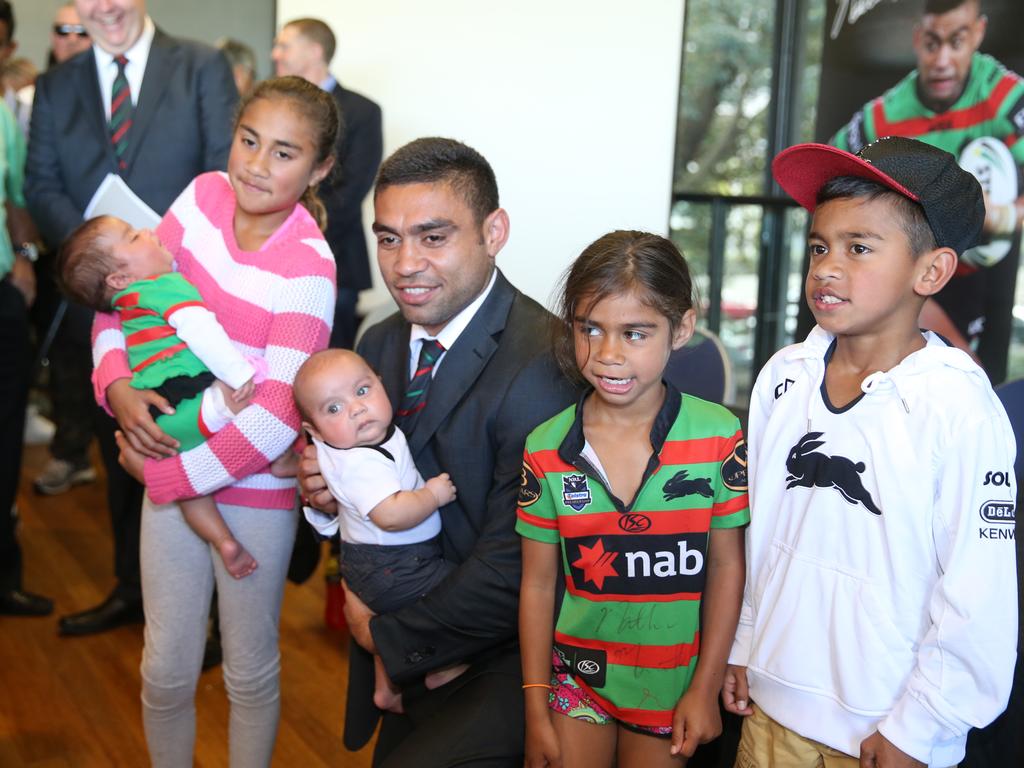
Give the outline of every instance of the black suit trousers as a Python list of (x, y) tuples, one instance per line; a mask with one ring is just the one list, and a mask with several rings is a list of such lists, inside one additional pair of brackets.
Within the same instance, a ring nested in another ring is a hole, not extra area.
[(523, 734), (525, 729), (520, 656), (517, 649), (511, 649), (473, 665), (459, 677), (441, 688), (428, 690), (420, 683), (403, 689), (404, 716), (388, 712), (384, 715), (373, 759), (373, 768), (402, 768), (415, 765), (419, 768), (441, 768), (446, 765), (464, 768), (517, 768), (523, 764), (524, 756)]
[(114, 567), (116, 582), (114, 594), (129, 602), (141, 599), (140, 548), (141, 510), (145, 488), (123, 469), (118, 462), (119, 452), (114, 436), (117, 425), (116, 421), (100, 408), (94, 407), (96, 422), (96, 431), (107, 476), (107, 498), (110, 515), (114, 549)]
[(7, 591), (21, 586), (21, 552), (16, 535), (17, 520), (13, 507), (16, 499), (23, 449), (23, 436), (30, 364), (29, 353), (29, 326), (26, 306), (22, 295), (6, 278), (0, 281), (0, 424), (4, 425), (0, 433), (0, 591)]
[(75, 463), (85, 458), (94, 432), (96, 406), (91, 382), (92, 366), (91, 340), (92, 310), (69, 302), (50, 351), (50, 392), (56, 429), (49, 451), (54, 458)]

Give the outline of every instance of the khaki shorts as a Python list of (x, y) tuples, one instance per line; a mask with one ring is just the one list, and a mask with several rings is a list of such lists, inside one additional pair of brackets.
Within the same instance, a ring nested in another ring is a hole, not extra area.
[(818, 742), (801, 736), (771, 719), (755, 704), (753, 708), (754, 714), (744, 718), (735, 768), (859, 768), (859, 759), (838, 751)]
[(859, 768), (859, 759), (833, 749), (821, 743), (801, 736), (769, 718), (757, 705), (753, 703), (754, 714), (743, 719), (742, 732), (734, 768)]

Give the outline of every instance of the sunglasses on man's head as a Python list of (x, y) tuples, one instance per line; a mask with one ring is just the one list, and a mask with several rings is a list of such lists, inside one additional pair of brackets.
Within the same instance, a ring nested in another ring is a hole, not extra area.
[(88, 33), (83, 25), (79, 24), (55, 24), (53, 27), (53, 32), (60, 37), (65, 37), (73, 34), (82, 37), (88, 37)]

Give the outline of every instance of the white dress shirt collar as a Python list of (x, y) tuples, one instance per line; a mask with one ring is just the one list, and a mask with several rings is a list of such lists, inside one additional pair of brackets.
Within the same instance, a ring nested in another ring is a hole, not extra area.
[[(129, 85), (133, 105), (137, 104), (150, 51), (155, 34), (155, 25), (147, 14), (144, 23), (142, 33), (133, 46), (124, 52), (128, 60), (125, 72)], [(110, 117), (111, 95), (113, 83), (117, 75), (117, 65), (112, 54), (93, 43), (93, 50), (97, 68), (101, 96), (103, 100), (105, 117), (109, 121)]]
[(441, 343), (445, 351), (438, 359), (434, 367), (432, 376), (436, 374), (447, 352), (455, 343), (461, 334), (468, 326), (492, 290), (499, 270), (495, 268), (487, 285), (480, 295), (450, 320), (436, 336), (431, 336), (420, 324), (412, 324), (410, 336), (410, 379), (415, 370), (423, 340), (435, 338)]

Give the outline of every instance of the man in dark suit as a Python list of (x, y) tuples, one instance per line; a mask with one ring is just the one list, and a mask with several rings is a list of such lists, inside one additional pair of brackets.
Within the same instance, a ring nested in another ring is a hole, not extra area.
[[(55, 249), (82, 220), (84, 210), (106, 174), (115, 173), (152, 209), (162, 215), (195, 175), (226, 166), (237, 94), (230, 67), (222, 54), (207, 46), (173, 38), (156, 28), (145, 11), (145, 0), (76, 0), (76, 9), (94, 44), (91, 49), (44, 73), (37, 81), (30, 132), (25, 191), (31, 213), (48, 244)], [(138, 553), (142, 487), (118, 466), (113, 420), (101, 413), (96, 427), (108, 476), (108, 496), (114, 539), (116, 587), (101, 605), (60, 619), (59, 630), (66, 635), (88, 634), (142, 619)], [(63, 327), (76, 347), (88, 349), (92, 311), (71, 305)], [(91, 387), (87, 377), (76, 386)]]
[[(373, 764), (391, 766), (522, 765), (524, 728), (516, 616), (520, 575), (520, 543), (514, 531), (516, 496), (521, 483), (523, 441), (531, 428), (570, 404), (574, 393), (553, 364), (548, 341), (550, 315), (539, 305), (516, 290), (495, 267), (495, 258), (509, 235), (509, 218), (499, 204), (493, 170), (475, 150), (449, 139), (419, 139), (398, 150), (381, 166), (374, 197), (379, 269), (401, 312), (366, 331), (359, 350), (379, 372), (398, 413), (424, 343), (436, 339), (445, 348), (434, 368), (424, 408), (400, 421), (419, 471), (426, 477), (447, 471), (458, 488), (458, 500), (441, 508), (444, 557), (459, 566), (452, 575), (419, 601), (392, 613), (374, 617), (353, 594), (346, 595), (346, 611), (353, 638), (345, 731), (345, 745), (354, 751), (367, 743), (381, 713), (373, 706), (373, 652), (379, 653), (392, 680), (402, 688), (406, 715), (385, 712)], [(300, 470), (300, 484), (311, 502), (330, 510), (335, 507), (318, 473), (314, 450), (308, 449)], [(441, 688), (425, 689), (425, 673), (462, 662), (470, 669)]]
[(337, 143), (335, 169), (317, 190), (327, 210), (328, 220), (325, 237), (334, 255), (337, 266), (338, 292), (330, 346), (348, 348), (353, 346), (357, 326), (356, 311), (359, 292), (371, 286), (370, 268), (361, 208), (381, 161), (383, 148), (381, 108), (368, 98), (342, 87), (328, 70), (336, 48), (335, 36), (327, 24), (316, 18), (301, 18), (286, 23), (276, 38), (272, 51), (276, 74), (299, 76), (331, 93), (338, 105), (344, 125)]

